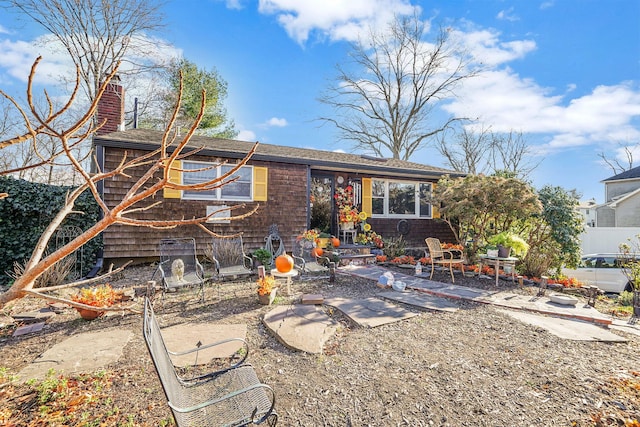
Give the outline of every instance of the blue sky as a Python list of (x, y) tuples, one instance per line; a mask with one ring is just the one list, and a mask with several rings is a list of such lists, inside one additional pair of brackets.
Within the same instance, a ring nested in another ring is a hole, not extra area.
[[(532, 161), (540, 164), (530, 177), (537, 188), (549, 184), (577, 190), (586, 198), (604, 201), (604, 188), (600, 181), (614, 174), (597, 155), (603, 152), (611, 159), (621, 154), (619, 146), (640, 144), (640, 0), (536, 0), (520, 1), (498, 0), (420, 1), (398, 0), (207, 0), (168, 1), (163, 9), (168, 24), (160, 34), (154, 34), (159, 56), (181, 55), (207, 69), (215, 67), (228, 84), (227, 110), (240, 132), (239, 138), (267, 143), (351, 152), (350, 144), (336, 140), (336, 130), (314, 119), (331, 113), (317, 100), (334, 80), (336, 64), (345, 61), (349, 44), (363, 27), (380, 26), (394, 14), (412, 14), (416, 7), (434, 30), (441, 24), (451, 28), (487, 70), (457, 90), (458, 97), (447, 102), (445, 114), (480, 118), (481, 123), (497, 131), (521, 130), (532, 150)], [(6, 90), (22, 90), (29, 67), (38, 54), (44, 54), (46, 75), (67, 71), (69, 64), (60, 54), (49, 54), (33, 43), (45, 35), (39, 27), (15, 20), (16, 15), (1, 13), (0, 18), (0, 87)], [(430, 146), (419, 151), (410, 160), (446, 168), (443, 158)], [(51, 84), (57, 80), (44, 77), (40, 83)], [(635, 152), (636, 165), (640, 164), (640, 152)]]

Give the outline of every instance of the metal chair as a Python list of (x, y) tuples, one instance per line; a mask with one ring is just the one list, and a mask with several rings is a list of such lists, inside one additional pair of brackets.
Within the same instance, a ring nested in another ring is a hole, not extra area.
[(162, 239), (159, 244), (160, 256), (160, 262), (151, 279), (155, 279), (156, 275), (160, 275), (163, 294), (171, 290), (175, 290), (181, 287), (190, 286), (195, 286), (199, 288), (202, 302), (204, 302), (204, 270), (197, 258), (196, 253), (196, 246), (195, 239), (191, 238), (175, 238), (171, 239)]
[(213, 237), (211, 249), (211, 258), (214, 264), (215, 275), (218, 280), (233, 279), (252, 274), (253, 259), (245, 253), (243, 243), (242, 236), (238, 234), (233, 236)]
[(312, 242), (307, 240), (294, 238), (292, 245), (292, 255), (296, 268), (305, 273), (314, 273), (329, 272), (329, 265), (330, 259), (325, 256), (317, 256), (313, 250), (316, 245)]

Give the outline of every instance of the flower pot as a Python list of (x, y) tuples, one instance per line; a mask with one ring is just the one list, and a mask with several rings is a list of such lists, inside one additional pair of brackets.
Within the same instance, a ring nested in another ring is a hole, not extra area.
[(105, 311), (100, 311), (81, 308), (76, 308), (76, 309), (82, 318), (86, 320), (92, 320), (97, 318), (103, 315)]
[(340, 229), (345, 230), (353, 230), (354, 228), (354, 222), (341, 222), (340, 225)]
[(328, 246), (330, 238), (318, 238), (316, 241), (317, 248), (318, 247), (324, 249)]
[(507, 247), (502, 245), (498, 245), (498, 257), (503, 258), (507, 258), (510, 256), (511, 248), (512, 247)]
[(271, 305), (275, 299), (277, 289), (273, 289), (270, 294), (260, 295), (258, 295), (259, 303), (263, 305)]

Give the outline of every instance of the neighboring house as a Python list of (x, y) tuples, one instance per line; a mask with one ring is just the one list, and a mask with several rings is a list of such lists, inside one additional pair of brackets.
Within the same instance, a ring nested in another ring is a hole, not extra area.
[[(248, 164), (239, 171), (240, 179), (231, 185), (207, 193), (195, 192), (165, 191), (159, 206), (138, 213), (141, 219), (200, 218), (220, 206), (244, 205), (240, 213), (259, 205), (259, 211), (247, 218), (231, 222), (217, 221), (208, 224), (209, 230), (226, 235), (242, 232), (246, 250), (262, 247), (271, 225), (275, 223), (288, 251), (297, 235), (317, 223), (319, 215), (323, 217), (325, 229), (338, 236), (337, 214), (333, 197), (338, 187), (352, 186), (357, 207), (370, 215), (368, 222), (374, 230), (385, 238), (403, 236), (407, 246), (423, 247), (425, 237), (436, 237), (452, 243), (455, 238), (448, 226), (437, 218), (437, 210), (430, 205), (429, 198), (436, 182), (446, 173), (456, 177), (461, 174), (449, 170), (395, 159), (384, 159), (361, 155), (266, 144), (260, 144)], [(99, 107), (99, 118), (108, 122), (94, 138), (97, 161), (103, 171), (113, 170), (126, 153), (129, 158), (142, 155), (158, 148), (162, 135), (160, 131), (141, 129), (122, 130), (123, 114), (123, 94), (118, 82), (113, 82), (104, 94)], [(118, 225), (108, 228), (103, 234), (105, 259), (116, 262), (133, 258), (140, 260), (158, 257), (158, 240), (167, 237), (193, 237), (197, 239), (198, 252), (202, 253), (212, 238), (197, 226), (184, 226), (173, 229), (154, 229)], [(249, 142), (194, 136), (188, 146), (202, 149), (196, 155), (182, 161), (177, 167), (184, 170), (219, 165), (201, 174), (205, 181), (240, 161), (255, 144)], [(117, 203), (144, 170), (138, 170), (128, 179), (120, 176), (104, 181), (101, 189), (104, 201), (110, 208)], [(198, 174), (175, 172), (173, 179), (198, 179)], [(321, 203), (324, 199), (324, 212), (318, 209)]]
[(596, 212), (597, 204), (595, 199), (591, 199), (587, 201), (581, 201), (578, 206), (577, 209), (582, 216), (584, 220), (585, 225), (589, 227), (596, 227)]
[(597, 227), (636, 227), (640, 226), (640, 166), (639, 166), (626, 171), (601, 181), (605, 184), (605, 203), (596, 207), (596, 221)]

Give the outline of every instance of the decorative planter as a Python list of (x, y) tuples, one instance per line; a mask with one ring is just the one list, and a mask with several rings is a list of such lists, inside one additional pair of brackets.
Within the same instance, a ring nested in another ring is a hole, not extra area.
[(316, 243), (317, 247), (324, 249), (328, 246), (330, 238), (318, 238), (317, 240), (316, 238)]
[(498, 257), (503, 258), (507, 258), (510, 256), (511, 248), (512, 247), (507, 247), (502, 245), (498, 245)]
[(265, 305), (271, 305), (275, 299), (276, 295), (277, 287), (275, 290), (274, 288), (270, 294), (262, 295), (258, 295), (258, 299), (260, 304)]
[(354, 228), (354, 222), (341, 222), (340, 225), (340, 229), (345, 230), (353, 230)]
[(86, 320), (93, 320), (103, 315), (105, 311), (89, 310), (91, 309), (76, 308), (81, 317), (82, 318)]
[(492, 257), (498, 257), (498, 249), (491, 249), (487, 250), (487, 256)]

